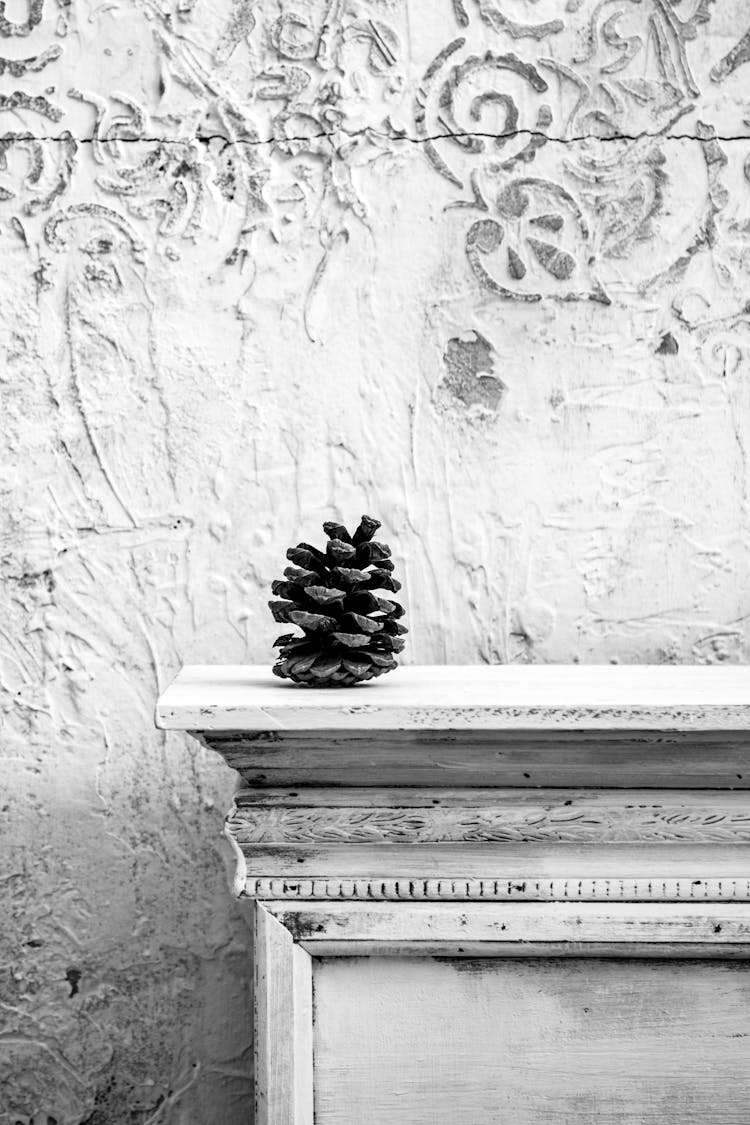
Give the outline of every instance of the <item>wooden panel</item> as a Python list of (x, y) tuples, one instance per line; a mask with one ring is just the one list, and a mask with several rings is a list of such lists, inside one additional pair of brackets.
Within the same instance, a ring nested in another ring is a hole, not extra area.
[(293, 1087), (294, 1105), (294, 1125), (313, 1125), (313, 1086), (314, 1082), (313, 1063), (313, 964), (310, 956), (300, 945), (295, 945), (292, 954), (292, 987), (294, 1002), (292, 1035), (294, 1046), (293, 1073), (289, 1080)]
[(216, 751), (253, 787), (344, 786), (524, 787), (551, 787), (712, 788), (747, 789), (750, 785), (750, 737), (740, 732), (714, 731), (667, 733), (660, 731), (579, 732), (479, 731), (382, 731), (343, 733), (333, 730), (304, 732), (204, 733), (200, 740)]
[(556, 942), (576, 950), (586, 942), (594, 953), (598, 943), (624, 944), (634, 956), (641, 944), (663, 943), (665, 955), (686, 946), (742, 944), (750, 957), (750, 906), (742, 903), (709, 905), (682, 903), (663, 904), (538, 902), (516, 903), (392, 903), (310, 902), (298, 904), (270, 901), (264, 905), (310, 952), (319, 957), (332, 946), (357, 943), (361, 951), (371, 947), (375, 953), (386, 949), (407, 950), (423, 941), (452, 946), (455, 952), (470, 942), (521, 943)]
[(312, 1125), (312, 981), (310, 956), (299, 946), (294, 944), (290, 932), (262, 907), (256, 907), (254, 917), (255, 979), (254, 999), (255, 1105), (255, 1125)]
[(439, 1125), (659, 1125), (747, 1125), (750, 1100), (750, 962), (583, 959), (494, 960), (485, 958), (464, 961), (386, 958), (314, 960), (315, 1025), (314, 1029), (315, 1125)]
[(338, 691), (300, 687), (277, 679), (266, 666), (185, 666), (157, 704), (157, 722), (163, 729), (263, 731), (334, 729), (347, 730), (468, 729), (605, 730), (628, 728), (675, 730), (750, 729), (750, 674), (741, 666), (550, 665), (438, 666), (406, 666), (380, 680)]

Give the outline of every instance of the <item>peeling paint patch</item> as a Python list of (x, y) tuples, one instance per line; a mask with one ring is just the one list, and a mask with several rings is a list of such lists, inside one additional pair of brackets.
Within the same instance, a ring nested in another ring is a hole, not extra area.
[(492, 411), (497, 411), (505, 385), (494, 373), (494, 361), (492, 344), (483, 336), (473, 329), (461, 336), (450, 339), (443, 355), (443, 362), (446, 370), (443, 385), (453, 396), (467, 406), (478, 405)]
[(70, 987), (70, 998), (75, 997), (79, 992), (79, 987), (82, 975), (82, 973), (80, 969), (73, 967), (69, 967), (66, 972), (65, 977)]
[(678, 354), (679, 350), (679, 346), (677, 341), (671, 332), (666, 332), (662, 337), (660, 342), (656, 349), (656, 354), (660, 355), (669, 356)]

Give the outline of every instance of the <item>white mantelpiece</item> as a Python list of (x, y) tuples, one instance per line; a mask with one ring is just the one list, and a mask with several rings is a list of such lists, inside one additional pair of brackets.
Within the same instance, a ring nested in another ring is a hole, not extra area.
[[(407, 667), (363, 687), (336, 690), (301, 688), (276, 680), (267, 669), (248, 667), (187, 667), (159, 700), (156, 722), (164, 729), (188, 730), (238, 770), (242, 780), (226, 829), (238, 855), (237, 893), (256, 899), (258, 1125), (311, 1125), (319, 1059), (321, 1124), (347, 1121), (347, 1076), (358, 1064), (337, 1059), (332, 1045), (356, 1040), (367, 1055), (367, 1033), (339, 1038), (313, 1026), (312, 983), (319, 958), (361, 954), (472, 958), (486, 976), (487, 958), (591, 956), (730, 959), (750, 957), (750, 671), (742, 667), (486, 666), (478, 667)], [(330, 998), (351, 974), (324, 970), (319, 994), (320, 1020), (338, 1019)], [(469, 1010), (469, 984), (457, 993), (457, 1010)], [(423, 970), (438, 990), (443, 969)], [(556, 983), (569, 996), (572, 978), (562, 975)], [(750, 1034), (750, 1012), (741, 1028), (730, 1036)], [(356, 1079), (360, 1094), (370, 1080), (364, 1071)], [(639, 1037), (637, 1004), (628, 1017)]]
[(158, 723), (166, 729), (188, 729), (238, 770), (243, 780), (226, 827), (239, 855), (237, 890), (255, 897), (304, 899), (346, 896), (359, 899), (492, 898), (659, 900), (750, 898), (750, 675), (745, 667), (605, 666), (405, 667), (375, 683), (344, 689), (300, 688), (277, 679), (264, 667), (186, 667), (158, 702)]

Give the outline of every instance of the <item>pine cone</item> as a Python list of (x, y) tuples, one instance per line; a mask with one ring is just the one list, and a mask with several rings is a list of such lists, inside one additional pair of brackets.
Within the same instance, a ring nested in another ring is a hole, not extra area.
[(372, 539), (381, 524), (370, 516), (363, 516), (357, 529), (351, 537), (343, 525), (332, 522), (323, 523), (323, 529), (329, 539), (324, 552), (303, 542), (287, 551), (287, 557), (293, 565), (284, 570), (285, 579), (272, 583), (272, 593), (283, 600), (269, 602), (275, 621), (300, 626), (303, 636), (290, 633), (279, 636), (273, 644), (280, 649), (273, 673), (299, 683), (320, 686), (349, 686), (378, 676), (397, 667), (395, 656), (405, 647), (402, 635), (408, 631), (398, 620), (405, 612), (400, 604), (373, 592), (382, 589), (395, 593), (400, 589), (400, 583), (392, 577), (391, 548)]

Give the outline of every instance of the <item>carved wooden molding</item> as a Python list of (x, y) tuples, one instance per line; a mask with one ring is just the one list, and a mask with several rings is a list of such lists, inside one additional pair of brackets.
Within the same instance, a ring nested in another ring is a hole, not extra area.
[(239, 791), (226, 827), (239, 859), (238, 892), (262, 899), (392, 901), (482, 900), (673, 901), (750, 901), (750, 810), (745, 793), (702, 791), (561, 790), (319, 789)]
[(740, 902), (750, 900), (750, 677), (742, 668), (441, 667), (403, 669), (381, 682), (337, 692), (283, 685), (264, 668), (186, 669), (158, 704), (159, 721), (169, 729), (188, 727), (239, 771), (245, 782), (226, 824), (238, 861), (236, 893), (265, 900), (444, 901)]
[(312, 879), (250, 878), (242, 883), (241, 894), (264, 900), (437, 901), (482, 901), (493, 902), (514, 901), (699, 902), (750, 902), (750, 879), (735, 878), (673, 879), (645, 878), (635, 879), (581, 878), (539, 880), (443, 879), (372, 879), (328, 878)]
[(334, 791), (317, 789), (293, 798), (282, 791), (264, 791), (262, 801), (239, 792), (227, 828), (239, 846), (254, 844), (304, 844), (325, 843), (380, 844), (491, 842), (635, 843), (639, 842), (750, 843), (750, 802), (744, 795), (683, 792), (655, 796), (652, 792), (611, 791), (584, 794), (568, 790), (540, 791), (524, 799), (508, 790), (450, 793), (439, 790), (348, 790), (343, 797)]

